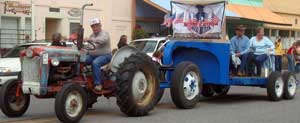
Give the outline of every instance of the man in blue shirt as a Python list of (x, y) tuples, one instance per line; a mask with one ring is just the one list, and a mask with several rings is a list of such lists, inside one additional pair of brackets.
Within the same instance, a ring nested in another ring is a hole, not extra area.
[(230, 45), (230, 49), (231, 55), (237, 57), (241, 60), (241, 64), (239, 68), (240, 69), (238, 69), (234, 67), (232, 59), (231, 58), (231, 63), (230, 67), (232, 71), (233, 74), (239, 74), (237, 75), (241, 76), (245, 75), (245, 67), (247, 60), (248, 54), (248, 50), (250, 46), (250, 42), (248, 37), (244, 35), (244, 30), (245, 30), (244, 26), (240, 25), (238, 26), (237, 26), (235, 30), (236, 34), (235, 36), (231, 38)]

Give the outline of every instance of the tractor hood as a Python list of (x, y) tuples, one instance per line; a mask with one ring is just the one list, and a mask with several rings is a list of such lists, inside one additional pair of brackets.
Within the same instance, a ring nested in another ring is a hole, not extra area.
[[(28, 48), (26, 52), (29, 50), (31, 50), (33, 54), (33, 56), (41, 56), (43, 54), (48, 54), (48, 56), (50, 59), (55, 58), (61, 61), (66, 61), (71, 62), (76, 61), (78, 60), (78, 56), (80, 56), (80, 61), (83, 62), (84, 62), (86, 58), (86, 53), (88, 53), (84, 50), (79, 50), (68, 47), (54, 46), (32, 46)], [(27, 53), (26, 54), (27, 56)]]

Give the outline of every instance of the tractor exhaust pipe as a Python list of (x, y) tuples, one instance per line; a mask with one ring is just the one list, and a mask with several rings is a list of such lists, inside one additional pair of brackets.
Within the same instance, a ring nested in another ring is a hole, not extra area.
[(83, 38), (84, 32), (83, 23), (84, 13), (84, 9), (89, 6), (93, 6), (93, 4), (91, 3), (89, 4), (84, 4), (81, 9), (81, 13), (80, 26), (78, 30), (78, 31), (77, 35), (78, 33), (77, 46), (78, 50), (82, 50), (81, 49), (83, 46)]
[[(83, 23), (84, 13), (84, 9), (88, 6), (93, 6), (92, 2), (91, 4), (84, 4), (81, 9), (81, 13), (80, 26), (78, 30), (77, 37), (78, 37), (77, 40), (77, 49), (80, 50), (83, 48), (83, 40), (84, 32)], [(77, 68), (76, 75), (79, 75), (80, 73), (80, 55), (78, 58), (77, 64)]]

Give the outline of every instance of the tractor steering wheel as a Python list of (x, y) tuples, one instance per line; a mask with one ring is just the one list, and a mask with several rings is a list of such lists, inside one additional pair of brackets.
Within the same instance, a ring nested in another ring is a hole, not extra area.
[[(96, 48), (95, 44), (93, 43), (89, 40), (85, 42), (87, 42), (86, 46), (84, 43), (83, 41), (83, 48), (87, 50), (95, 50)], [(77, 46), (77, 41), (76, 40), (72, 40), (73, 44)]]

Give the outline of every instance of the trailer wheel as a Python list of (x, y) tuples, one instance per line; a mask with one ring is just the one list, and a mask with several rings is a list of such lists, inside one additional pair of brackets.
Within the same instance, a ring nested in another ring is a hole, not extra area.
[(129, 116), (144, 116), (148, 114), (155, 106), (156, 98), (159, 88), (159, 67), (150, 57), (143, 53), (138, 53), (132, 55), (124, 60), (124, 61), (120, 66), (117, 72), (117, 82), (116, 80), (117, 86), (116, 93), (117, 103), (120, 108), (122, 112)]
[(87, 95), (84, 89), (84, 88), (77, 84), (72, 83), (64, 85), (57, 95), (55, 101), (55, 111), (56, 115), (60, 121), (67, 123), (78, 122), (82, 117), (85, 113), (87, 109)]
[(19, 90), (21, 91), (19, 96), (16, 95), (17, 91), (18, 88), (22, 88), (19, 86), (18, 80), (15, 79), (7, 81), (1, 88), (0, 91), (0, 107), (3, 113), (8, 117), (19, 117), (23, 115), (27, 110), (29, 106), (30, 102), (30, 95), (24, 94), (23, 93), (21, 89)]
[(207, 97), (212, 97), (214, 94), (214, 92), (211, 86), (212, 85), (203, 85), (202, 94), (202, 96)]
[(226, 85), (213, 85), (212, 87), (215, 93), (219, 96), (223, 96), (227, 94), (230, 88), (230, 86)]
[(297, 81), (293, 73), (291, 72), (285, 72), (284, 74), (283, 72), (282, 78), (284, 82), (284, 93), (283, 97), (284, 99), (288, 99), (289, 100), (294, 98), (296, 94), (297, 86), (296, 80)]
[(274, 72), (269, 76), (268, 81), (266, 87), (267, 85), (267, 92), (269, 100), (274, 101), (278, 101), (282, 99), (284, 92), (284, 82), (283, 80), (280, 72)]
[(202, 88), (202, 80), (198, 67), (194, 63), (190, 62), (183, 62), (179, 64), (178, 64), (174, 71), (172, 75), (171, 94), (172, 99), (174, 103), (178, 108), (187, 109), (193, 108), (197, 103), (199, 100)]

